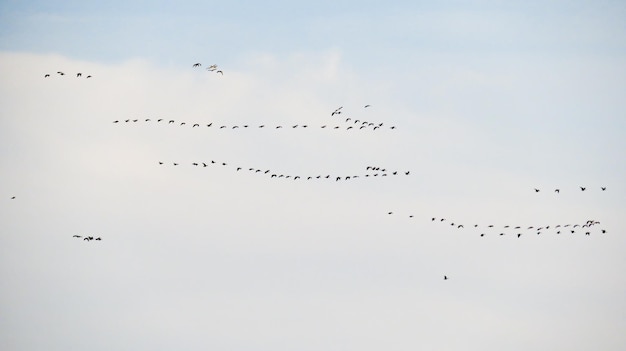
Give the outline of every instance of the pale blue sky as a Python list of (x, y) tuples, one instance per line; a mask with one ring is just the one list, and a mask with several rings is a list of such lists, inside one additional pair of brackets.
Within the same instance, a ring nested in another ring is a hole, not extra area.
[[(333, 1), (298, 3), (284, 1), (246, 2), (50, 2), (1, 1), (0, 10), (0, 350), (408, 350), (624, 350), (626, 346), (625, 204), (626, 155), (626, 4), (616, 1), (499, 2), (495, 1), (398, 2)], [(341, 181), (272, 180), (244, 170), (252, 166), (291, 175), (364, 174), (369, 165), (412, 171), (409, 176)], [(345, 125), (345, 118), (383, 122), (398, 127), (374, 132), (320, 129), (319, 125)], [(308, 125), (312, 128), (214, 130), (189, 126), (211, 123), (229, 125)], [(600, 220), (590, 234), (555, 234), (555, 225)], [(526, 230), (520, 238), (502, 226), (552, 226), (540, 235)], [(191, 162), (226, 161), (229, 167), (196, 167)], [(73, 234), (103, 236), (99, 243), (71, 238)], [(219, 64), (223, 77), (204, 70), (209, 64)], [(175, 119), (175, 125), (156, 124), (155, 118)], [(94, 75), (90, 80), (76, 78), (76, 72)], [(111, 123), (133, 118), (152, 122)], [(342, 118), (329, 114), (344, 105)], [(445, 225), (430, 219), (446, 217)]]

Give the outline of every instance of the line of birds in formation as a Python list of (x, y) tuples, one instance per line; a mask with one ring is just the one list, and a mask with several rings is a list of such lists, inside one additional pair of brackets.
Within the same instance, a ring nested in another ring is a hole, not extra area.
[(100, 241), (102, 240), (101, 237), (97, 237), (95, 238), (92, 236), (88, 236), (84, 237), (80, 235), (73, 235), (73, 238), (83, 238), (83, 240), (86, 241), (92, 241), (90, 240)]
[[(559, 234), (567, 232), (572, 234), (576, 233), (575, 227), (584, 230), (585, 235), (592, 235), (588, 228), (600, 224), (600, 222), (595, 220), (587, 220), (585, 224), (564, 224), (537, 226), (523, 226), (519, 225), (515, 226), (510, 225), (498, 226), (492, 224), (486, 225), (473, 224), (472, 228), (479, 228), (499, 232), (498, 236), (503, 236), (507, 234), (505, 231), (500, 231), (500, 229), (507, 229), (507, 231), (513, 230), (518, 238), (523, 235), (522, 231), (536, 231), (537, 236), (538, 235), (545, 231), (552, 229), (555, 234)], [(466, 227), (462, 224), (456, 223), (450, 219), (448, 222), (446, 218), (440, 218), (432, 217), (430, 222), (441, 223), (450, 223), (450, 226), (456, 229), (462, 229)], [(606, 233), (606, 229), (599, 229), (602, 234)], [(487, 233), (482, 232), (479, 237), (484, 237)], [(392, 215), (394, 214), (391, 210), (387, 215)], [(414, 215), (409, 215), (408, 218), (414, 218)]]
[[(356, 129), (365, 129), (371, 127), (372, 130), (376, 130), (383, 127), (384, 123), (379, 123), (377, 126), (373, 123), (364, 122), (356, 126), (348, 126), (345, 130)], [(310, 125), (302, 124), (303, 125), (297, 124), (289, 126), (278, 125), (272, 126), (267, 126), (263, 124), (256, 126), (257, 128), (273, 128), (275, 129), (290, 128), (294, 129), (299, 128), (308, 128)], [(224, 125), (215, 125), (215, 129), (227, 129), (250, 128), (256, 128), (255, 126), (245, 125), (234, 125), (230, 126)], [(138, 122), (142, 120), (139, 119), (127, 119), (123, 120), (114, 120), (113, 123), (118, 123), (123, 122), (127, 123), (132, 122)], [(179, 126), (191, 125), (192, 128), (205, 126), (198, 123), (193, 124), (180, 121)], [(342, 127), (337, 125), (333, 126), (323, 125), (318, 128), (325, 129), (323, 128), (334, 129), (341, 129)], [(168, 124), (179, 123), (174, 120), (166, 120), (161, 118), (156, 120), (156, 122), (162, 122), (164, 121)], [(214, 126), (213, 122), (206, 124), (206, 127), (210, 128)], [(142, 121), (144, 122), (149, 122), (153, 119), (147, 118)], [(395, 125), (388, 128), (391, 129), (396, 129)]]
[[(582, 191), (586, 191), (587, 189), (587, 187), (579, 186), (580, 190)], [(607, 187), (601, 187), (599, 188), (603, 191), (606, 191)], [(556, 193), (560, 193), (560, 188), (559, 190), (558, 188), (553, 191)], [(540, 192), (540, 189), (534, 188), (534, 190), (536, 193)]]
[[(211, 64), (207, 69), (207, 71), (212, 72), (216, 72), (214, 73), (219, 74), (223, 75), (223, 71), (217, 69), (217, 64)], [(192, 66), (192, 67), (197, 68), (201, 67), (203, 65), (200, 63), (194, 63)]]
[[(248, 172), (252, 172), (255, 174), (259, 174), (268, 176), (271, 178), (275, 178), (280, 179), (280, 178), (297, 180), (300, 179), (312, 180), (317, 179), (332, 179), (336, 181), (342, 180), (349, 180), (362, 177), (366, 178), (371, 177), (385, 177), (389, 175), (395, 176), (398, 175), (409, 175), (411, 171), (387, 171), (385, 168), (369, 166), (365, 169), (381, 173), (347, 176), (338, 176), (327, 174), (328, 175), (305, 176), (280, 174), (276, 172), (273, 172), (269, 169), (245, 168)], [(195, 162), (191, 163), (192, 166), (201, 167), (207, 167), (210, 165), (215, 165), (228, 166), (228, 163), (211, 160), (210, 162)], [(237, 172), (244, 170), (242, 166), (234, 167)], [(181, 163), (173, 162), (173, 166), (177, 166)], [(159, 165), (163, 165), (166, 163), (159, 161)]]
[[(60, 76), (64, 76), (66, 74), (63, 72), (59, 71), (55, 72)], [(81, 72), (79, 72), (75, 74), (77, 78), (84, 76), (83, 75)], [(44, 73), (44, 78), (52, 77), (51, 76), (51, 74), (46, 73), (45, 75)], [(90, 75), (88, 75), (84, 78), (92, 78), (92, 76)]]

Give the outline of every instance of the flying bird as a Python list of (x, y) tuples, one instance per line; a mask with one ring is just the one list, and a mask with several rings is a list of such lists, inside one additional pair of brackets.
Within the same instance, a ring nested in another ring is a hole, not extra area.
[(46, 74), (45, 73), (44, 78), (50, 77), (50, 74)]
[(535, 192), (539, 192), (540, 190), (535, 188), (535, 190), (534, 188)]
[(371, 106), (372, 105), (367, 104), (369, 105), (365, 105), (364, 108), (367, 108)]
[(601, 187), (601, 190), (604, 191), (606, 190), (606, 187)]
[(586, 187), (581, 187), (583, 186), (580, 187), (581, 191), (585, 191), (586, 189)]
[(558, 193), (561, 191), (559, 189), (555, 189), (555, 192)]
[(82, 75), (82, 73), (77, 73), (76, 77), (81, 77)]
[(201, 65), (201, 63), (197, 63), (193, 64), (193, 67), (200, 67)]

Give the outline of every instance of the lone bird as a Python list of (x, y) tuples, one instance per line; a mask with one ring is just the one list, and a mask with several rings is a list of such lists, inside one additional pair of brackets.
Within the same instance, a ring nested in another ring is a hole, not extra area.
[(45, 73), (44, 78), (50, 77), (50, 74), (46, 74)]
[(197, 63), (193, 64), (193, 67), (200, 67), (201, 65), (201, 63)]
[(535, 189), (534, 188), (535, 192), (539, 192), (540, 190), (536, 188)]
[(77, 73), (76, 77), (81, 77), (82, 75), (82, 73)]
[(585, 191), (586, 189), (586, 187), (581, 187), (583, 186), (580, 187), (581, 191)]
[(558, 193), (561, 191), (559, 189), (555, 189), (555, 192)]
[(601, 190), (604, 191), (606, 190), (606, 187), (601, 187)]
[(448, 280), (448, 278), (445, 274), (444, 276), (444, 280)]

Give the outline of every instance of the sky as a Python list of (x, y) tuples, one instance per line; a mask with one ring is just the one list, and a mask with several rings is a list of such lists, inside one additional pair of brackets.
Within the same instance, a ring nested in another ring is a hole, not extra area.
[[(626, 237), (626, 161), (626, 100), (626, 4), (618, 1), (471, 1), (416, 2), (332, 1), (309, 2), (267, 1), (150, 1), (1, 1), (0, 12), (0, 349), (5, 350), (408, 350), (624, 350), (626, 346)], [(214, 63), (223, 74), (206, 70)]]

